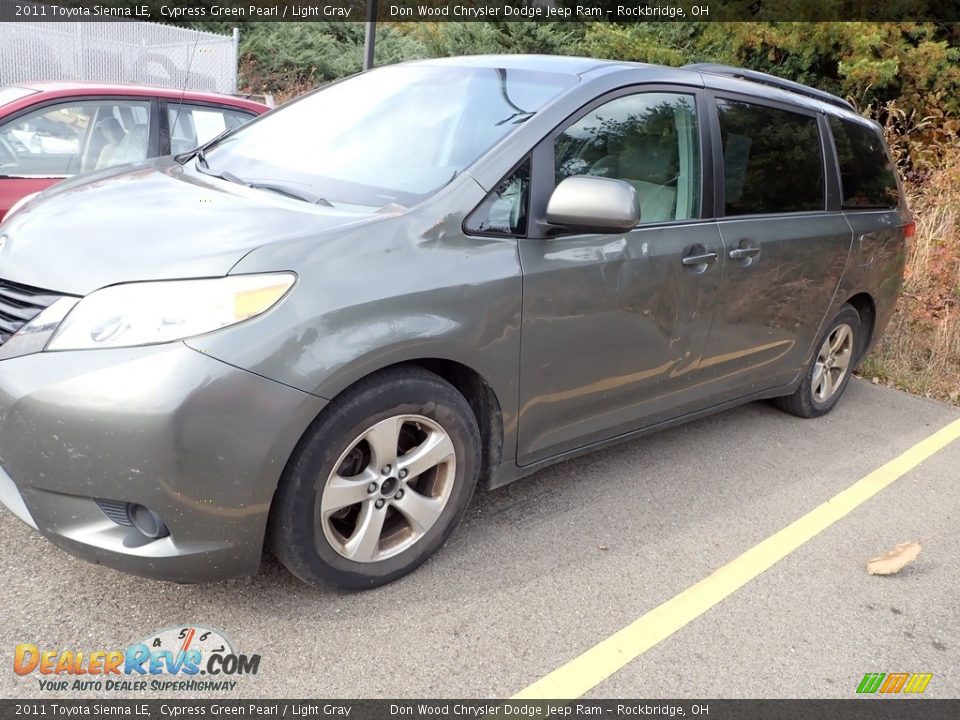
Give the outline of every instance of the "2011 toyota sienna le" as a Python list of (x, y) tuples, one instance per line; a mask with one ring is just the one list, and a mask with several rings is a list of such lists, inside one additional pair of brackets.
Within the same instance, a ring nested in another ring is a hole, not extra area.
[(383, 68), (328, 86), (215, 140), (200, 151), (68, 180), (17, 208), (0, 228), (0, 493), (5, 505), (57, 545), (86, 559), (146, 576), (190, 582), (256, 573), (265, 544), (302, 580), (343, 588), (373, 587), (407, 574), (437, 550), (457, 525), (478, 482), (494, 488), (564, 458), (752, 400), (774, 397), (781, 408), (802, 418), (823, 415), (838, 402), (859, 359), (887, 326), (899, 288), (912, 223), (878, 127), (835, 96), (765, 75), (718, 66), (662, 67), (576, 58), (511, 56), (432, 60)]

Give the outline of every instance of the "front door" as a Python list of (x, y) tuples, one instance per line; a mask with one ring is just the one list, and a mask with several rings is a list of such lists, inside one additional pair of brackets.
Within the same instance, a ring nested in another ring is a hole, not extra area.
[(724, 263), (723, 245), (715, 222), (701, 219), (703, 138), (698, 115), (696, 90), (681, 92), (652, 91), (623, 93), (589, 107), (566, 128), (556, 131), (534, 155), (534, 197), (548, 197), (536, 187), (544, 179), (543, 162), (551, 164), (546, 181), (551, 186), (572, 175), (596, 175), (624, 180), (637, 188), (641, 207), (641, 223), (628, 233), (553, 235), (542, 221), (545, 202), (533, 202), (532, 217), (541, 219), (539, 232), (518, 242), (524, 276), (518, 461), (524, 465), (636, 429), (678, 413), (708, 390), (698, 386), (696, 369), (709, 332)]

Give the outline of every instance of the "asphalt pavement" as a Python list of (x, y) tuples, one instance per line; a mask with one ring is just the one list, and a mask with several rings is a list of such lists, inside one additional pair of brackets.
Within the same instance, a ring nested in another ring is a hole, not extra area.
[[(164, 627), (195, 625), (219, 629), (241, 653), (261, 655), (258, 674), (238, 677), (235, 691), (193, 696), (265, 698), (448, 697), (511, 697), (693, 585), (960, 416), (960, 409), (855, 380), (834, 412), (818, 420), (800, 420), (759, 402), (560, 464), (497, 491), (478, 493), (462, 525), (441, 552), (414, 574), (387, 587), (359, 594), (339, 594), (306, 587), (267, 557), (258, 576), (208, 585), (182, 586), (137, 578), (76, 560), (0, 509), (0, 697), (150, 697), (151, 693), (40, 691), (37, 675), (17, 676), (11, 669), (15, 645), (32, 642), (44, 649), (120, 649)], [(960, 697), (960, 439), (937, 452), (767, 570), (593, 687), (586, 697), (708, 698), (747, 697), (851, 697), (866, 672), (932, 672), (925, 696)], [(868, 576), (866, 561), (909, 539), (923, 542), (921, 557), (895, 576)]]

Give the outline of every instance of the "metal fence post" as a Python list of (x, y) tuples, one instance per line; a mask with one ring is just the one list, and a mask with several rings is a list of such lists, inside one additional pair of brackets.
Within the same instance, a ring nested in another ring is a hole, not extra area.
[(363, 70), (369, 70), (374, 66), (375, 48), (376, 21), (377, 17), (377, 0), (367, 0), (367, 10), (365, 28), (364, 57), (363, 66)]
[(234, 55), (233, 62), (233, 93), (236, 94), (239, 90), (238, 82), (239, 64), (239, 48), (240, 34), (239, 27), (234, 27), (232, 33)]

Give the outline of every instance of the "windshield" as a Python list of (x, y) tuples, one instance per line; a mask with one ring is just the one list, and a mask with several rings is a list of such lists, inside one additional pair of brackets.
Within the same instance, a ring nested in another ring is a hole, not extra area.
[(330, 202), (380, 207), (392, 203), (409, 207), (440, 189), (491, 147), (576, 81), (577, 77), (547, 73), (487, 68), (403, 65), (378, 69), (337, 83), (268, 114), (211, 147), (202, 158), (211, 172), (252, 183), (282, 183)]

